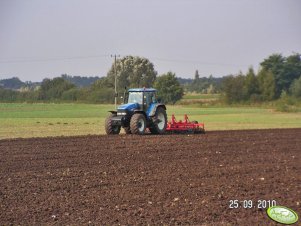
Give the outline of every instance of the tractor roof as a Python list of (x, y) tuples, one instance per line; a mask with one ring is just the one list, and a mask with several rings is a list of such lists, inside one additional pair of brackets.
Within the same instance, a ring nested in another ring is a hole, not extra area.
[(153, 88), (133, 88), (128, 90), (130, 92), (156, 92), (157, 90)]

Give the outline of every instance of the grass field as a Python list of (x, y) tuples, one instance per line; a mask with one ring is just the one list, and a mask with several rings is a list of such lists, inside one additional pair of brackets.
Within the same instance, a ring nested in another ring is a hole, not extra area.
[[(8, 138), (27, 137), (62, 136), (96, 134), (104, 134), (104, 121), (108, 111), (114, 109), (113, 105), (72, 104), (8, 104), (0, 103), (0, 139)], [(270, 109), (245, 107), (236, 108), (224, 107), (212, 107), (204, 108), (181, 106), (167, 106), (169, 118), (173, 112), (179, 121), (186, 112), (192, 120), (197, 120), (205, 123), (206, 130), (224, 130), (266, 128), (294, 128), (301, 127), (301, 113), (280, 113)]]
[(183, 100), (199, 100), (214, 99), (218, 99), (220, 96), (220, 94), (207, 94), (193, 93), (189, 92), (187, 93), (183, 96)]
[(188, 92), (187, 94), (186, 92), (182, 99), (178, 102), (178, 104), (183, 105), (207, 105), (210, 103), (214, 103), (218, 101), (220, 97), (220, 94), (206, 94), (194, 93)]

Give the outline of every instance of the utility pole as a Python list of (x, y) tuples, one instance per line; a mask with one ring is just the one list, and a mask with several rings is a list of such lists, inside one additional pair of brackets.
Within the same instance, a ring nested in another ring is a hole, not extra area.
[(114, 57), (114, 66), (115, 80), (115, 96), (114, 94), (115, 98), (115, 109), (117, 109), (117, 94), (118, 96), (117, 91), (117, 74), (116, 63), (117, 57), (120, 57), (120, 55), (118, 55), (114, 54), (116, 55), (111, 55), (111, 57)]

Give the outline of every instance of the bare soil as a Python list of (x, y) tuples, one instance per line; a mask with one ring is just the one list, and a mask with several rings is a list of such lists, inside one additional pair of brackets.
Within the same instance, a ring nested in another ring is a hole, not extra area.
[[(108, 136), (91, 136), (44, 138), (0, 140), (0, 224), (7, 225), (11, 224), (34, 225), (46, 224), (125, 225), (164, 225), (275, 225), (268, 217), (265, 208), (259, 208), (260, 200), (275, 200), (278, 204), (292, 208), (301, 216), (301, 129), (274, 129), (272, 130), (224, 131), (193, 135), (167, 135), (157, 136), (153, 135), (139, 136), (130, 135)], [(243, 200), (252, 200), (254, 208), (243, 208)], [(239, 200), (240, 207), (231, 209), (229, 200)]]

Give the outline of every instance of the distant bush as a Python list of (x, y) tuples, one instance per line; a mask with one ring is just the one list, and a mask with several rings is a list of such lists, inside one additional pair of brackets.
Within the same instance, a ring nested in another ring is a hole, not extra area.
[(294, 80), (294, 81), (291, 86), (290, 89), (291, 92), (293, 96), (297, 98), (301, 98), (301, 77), (298, 79)]
[(97, 90), (93, 90), (88, 93), (86, 101), (93, 103), (113, 103), (114, 101), (114, 89), (110, 88), (104, 88)]
[(75, 88), (75, 85), (67, 81), (62, 78), (58, 77), (59, 78), (49, 79), (44, 79), (39, 90), (38, 89), (39, 95), (39, 99), (42, 100), (60, 100), (62, 97), (62, 95), (64, 92), (69, 90)]
[(223, 97), (226, 103), (228, 103), (228, 104), (241, 102), (245, 100), (244, 91), (244, 84), (245, 78), (242, 74), (239, 75), (235, 77), (233, 76), (229, 76), (224, 80), (223, 85), (224, 96)]
[(261, 103), (263, 100), (262, 96), (259, 94), (251, 94), (250, 98), (250, 102), (253, 103)]
[(63, 100), (72, 101), (76, 101), (80, 99), (81, 90), (80, 92), (80, 90), (76, 88), (71, 88), (73, 89), (70, 89), (66, 91), (63, 92), (61, 98)]
[(301, 111), (301, 107), (300, 100), (297, 98), (290, 96), (284, 91), (282, 91), (280, 99), (277, 100), (275, 106), (277, 111), (286, 112), (297, 112)]
[(0, 101), (3, 102), (15, 102), (18, 98), (19, 92), (12, 90), (11, 90), (0, 88)]

